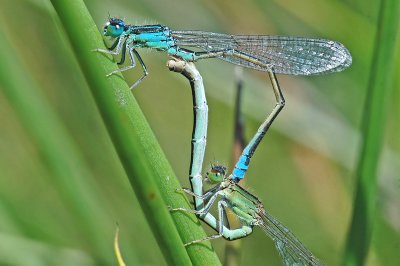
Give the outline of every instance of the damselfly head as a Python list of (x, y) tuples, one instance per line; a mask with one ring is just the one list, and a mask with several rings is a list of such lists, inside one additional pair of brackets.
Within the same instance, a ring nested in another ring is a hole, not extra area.
[(211, 168), (209, 172), (206, 173), (206, 178), (212, 183), (218, 183), (222, 182), (225, 177), (227, 168), (225, 166), (221, 165), (217, 165), (211, 164)]
[(116, 18), (111, 18), (111, 16), (104, 26), (103, 31), (104, 36), (109, 36), (114, 38), (118, 37), (124, 32), (125, 28), (125, 23), (122, 19)]

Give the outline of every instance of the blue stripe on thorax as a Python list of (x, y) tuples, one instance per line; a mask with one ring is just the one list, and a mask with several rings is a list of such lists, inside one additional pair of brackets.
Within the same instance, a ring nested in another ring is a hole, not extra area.
[(181, 48), (175, 45), (175, 39), (171, 36), (171, 32), (168, 27), (160, 25), (146, 25), (144, 26), (130, 26), (128, 35), (135, 47), (140, 48), (151, 48), (163, 51), (166, 51), (169, 55), (181, 58), (182, 60), (189, 61), (194, 61), (195, 57), (194, 52)]
[(174, 46), (174, 40), (170, 35), (170, 31), (167, 27), (160, 25), (147, 25), (145, 26), (132, 26), (130, 29), (130, 33), (129, 37), (135, 45), (135, 47), (146, 48), (153, 48), (166, 51), (169, 47)]

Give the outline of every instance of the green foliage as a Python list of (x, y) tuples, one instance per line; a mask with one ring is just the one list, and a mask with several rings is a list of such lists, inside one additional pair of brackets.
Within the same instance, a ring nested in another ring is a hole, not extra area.
[[(388, 56), (388, 43), (383, 38), (378, 49), (374, 44), (375, 36), (393, 36), (381, 30), (378, 24), (377, 1), (330, 1), (326, 0), (284, 1), (172, 1), (85, 1), (97, 27), (78, 1), (54, 1), (60, 11), (61, 20), (49, 1), (21, 1), (1, 0), (0, 5), (0, 122), (0, 237), (0, 264), (37, 265), (115, 265), (113, 242), (116, 221), (120, 228), (120, 249), (127, 265), (158, 265), (168, 263), (173, 259), (187, 261), (182, 243), (205, 236), (195, 216), (178, 213), (173, 214), (174, 225), (165, 206), (188, 207), (186, 196), (175, 192), (179, 182), (187, 187), (192, 123), (192, 101), (188, 81), (164, 67), (168, 57), (163, 53), (139, 51), (151, 73), (133, 92), (129, 92), (121, 75), (107, 79), (104, 75), (117, 67), (110, 57), (89, 51), (103, 45), (99, 31), (108, 15), (125, 17), (128, 23), (163, 23), (174, 29), (197, 29), (220, 32), (321, 37), (341, 41), (353, 54), (353, 65), (346, 71), (331, 75), (311, 77), (278, 76), (288, 104), (256, 152), (245, 185), (263, 201), (268, 211), (293, 231), (317, 257), (329, 265), (340, 265), (346, 246), (346, 238), (357, 240), (357, 236), (348, 234), (356, 182), (356, 159), (368, 155), (366, 150), (359, 150), (357, 135), (367, 133), (365, 125), (360, 131), (361, 117), (379, 117), (389, 125), (379, 124), (380, 135), (375, 135), (375, 143), (383, 142), (382, 158), (376, 153), (367, 164), (370, 175), (379, 159), (379, 178), (364, 187), (375, 194), (380, 208), (364, 224), (375, 222), (374, 231), (369, 231), (372, 241), (369, 250), (367, 242), (358, 243), (364, 250), (366, 265), (398, 265), (397, 246), (400, 240), (397, 211), (400, 204), (398, 184), (399, 162), (398, 105), (399, 86), (399, 75), (391, 82), (386, 68), (393, 59), (398, 70), (399, 53)], [(210, 113), (210, 120), (205, 163), (225, 164), (229, 161), (233, 134), (234, 75), (232, 65), (216, 60), (195, 63), (204, 78)], [(256, 71), (244, 71), (243, 111), (245, 115), (246, 137), (251, 136), (274, 104), (272, 91), (268, 88), (265, 75)], [(253, 235), (242, 240), (242, 265), (281, 265), (271, 240), (256, 229)], [(387, 112), (380, 113), (363, 107), (366, 100), (381, 101), (381, 97), (367, 93), (367, 88), (382, 82), (393, 88), (376, 92), (385, 93)], [(194, 259), (216, 259), (209, 244), (190, 246), (186, 251), (194, 264), (206, 264)], [(138, 102), (173, 170), (168, 165), (132, 95)], [(123, 74), (131, 85), (142, 73), (138, 68)], [(377, 51), (390, 59), (371, 67)], [(221, 255), (225, 241), (215, 239), (213, 245)], [(372, 196), (358, 202), (373, 207)]]
[(368, 252), (376, 217), (378, 165), (381, 154), (386, 117), (388, 98), (392, 91), (395, 62), (393, 59), (395, 52), (396, 39), (398, 28), (400, 13), (400, 5), (399, 1), (393, 0), (383, 0), (380, 7), (377, 30), (375, 40), (375, 46), (363, 116), (362, 132), (363, 138), (361, 151), (356, 174), (357, 179), (356, 194), (352, 221), (347, 241), (347, 247), (345, 251), (344, 261), (344, 265), (364, 265)]

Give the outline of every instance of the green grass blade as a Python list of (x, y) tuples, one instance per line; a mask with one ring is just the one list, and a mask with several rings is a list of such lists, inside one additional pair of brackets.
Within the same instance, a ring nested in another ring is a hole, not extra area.
[[(60, 18), (69, 38), (81, 68), (85, 76), (118, 154), (144, 212), (152, 228), (161, 249), (168, 263), (174, 265), (190, 265), (190, 260), (182, 244), (182, 240), (186, 242), (199, 238), (205, 235), (195, 217), (191, 215), (177, 213), (173, 215), (179, 231), (178, 233), (164, 202), (172, 206), (189, 207), (187, 199), (181, 194), (174, 192), (179, 186), (174, 174), (128, 87), (125, 81), (119, 76), (105, 78), (106, 74), (117, 68), (110, 58), (98, 53), (92, 52), (94, 48), (104, 47), (102, 39), (96, 26), (82, 1), (53, 0), (52, 2)], [(214, 265), (219, 264), (219, 260), (213, 251), (206, 246), (189, 247), (188, 252), (193, 264)]]
[[(73, 141), (44, 97), (29, 78), (18, 59), (17, 53), (13, 51), (6, 38), (0, 34), (1, 43), (0, 56), (2, 60), (0, 67), (0, 84), (5, 95), (18, 115), (22, 124), (35, 144), (42, 159), (49, 168), (58, 192), (71, 210), (84, 237), (93, 250), (96, 250), (99, 257), (107, 261), (103, 254), (107, 254), (108, 245), (105, 241), (105, 237), (98, 232), (108, 224), (107, 220), (101, 207), (103, 203), (101, 197), (96, 193), (95, 184), (89, 181), (90, 171), (87, 167), (76, 145)], [(100, 221), (93, 225), (93, 217)]]
[(343, 260), (343, 265), (363, 265), (366, 259), (368, 252), (375, 218), (376, 208), (377, 180), (377, 168), (379, 160), (386, 114), (386, 104), (393, 85), (394, 55), (395, 45), (398, 23), (400, 15), (400, 2), (396, 0), (383, 0), (381, 4), (373, 58), (367, 97), (364, 111), (362, 128), (363, 140), (361, 152), (356, 173), (357, 177), (356, 197), (355, 198), (353, 215)]

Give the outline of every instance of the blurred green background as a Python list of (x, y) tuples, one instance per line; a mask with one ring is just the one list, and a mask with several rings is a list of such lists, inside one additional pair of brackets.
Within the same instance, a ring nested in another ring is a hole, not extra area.
[[(0, 40), (0, 48), (15, 57), (15, 63), (20, 70), (11, 77), (23, 80), (28, 85), (19, 89), (36, 95), (35, 103), (41, 103), (48, 115), (28, 121), (23, 111), (0, 90), (0, 239), (0, 265), (114, 265), (113, 241), (116, 222), (120, 227), (120, 245), (127, 265), (164, 265), (164, 260), (119, 161), (54, 9), (47, 0), (0, 0), (0, 29), (6, 40)], [(164, 24), (173, 29), (196, 29), (216, 32), (300, 36), (326, 38), (342, 42), (353, 54), (353, 66), (341, 73), (310, 77), (278, 76), (287, 104), (256, 153), (247, 176), (246, 187), (259, 196), (269, 211), (289, 228), (320, 258), (329, 265), (338, 265), (341, 261), (352, 209), (355, 185), (355, 168), (359, 150), (361, 117), (369, 79), (379, 1), (344, 0), (340, 1), (316, 0), (225, 1), (156, 1), (99, 1), (87, 0), (86, 3), (100, 30), (108, 15), (122, 17), (130, 24)], [(188, 187), (188, 173), (192, 124), (191, 92), (186, 80), (164, 67), (168, 58), (164, 53), (139, 51), (151, 73), (133, 92), (147, 118), (182, 185)], [(400, 265), (398, 253), (400, 246), (400, 143), (397, 133), (399, 129), (399, 75), (393, 83), (392, 95), (387, 101), (387, 120), (378, 181), (378, 210), (367, 265)], [(203, 76), (209, 104), (209, 129), (205, 165), (216, 161), (227, 165), (230, 161), (233, 138), (233, 109), (235, 93), (234, 65), (212, 59), (196, 63)], [(264, 73), (245, 70), (243, 103), (247, 139), (252, 136), (265, 116), (274, 106), (274, 99)], [(254, 234), (243, 240), (242, 265), (280, 265), (272, 242), (257, 228)], [(75, 168), (74, 182), (56, 175), (52, 166), (59, 159), (44, 157), (45, 143), (52, 143), (52, 149), (69, 153), (68, 160)], [(70, 190), (83, 195), (92, 227), (83, 226), (82, 219), (71, 206), (79, 200), (71, 196)], [(60, 137), (35, 135), (29, 128), (29, 123), (40, 124), (46, 130), (56, 128)], [(143, 73), (137, 68), (124, 74), (129, 85)], [(214, 240), (213, 245), (222, 257), (225, 240)], [(400, 57), (396, 54), (396, 73), (400, 72)]]

